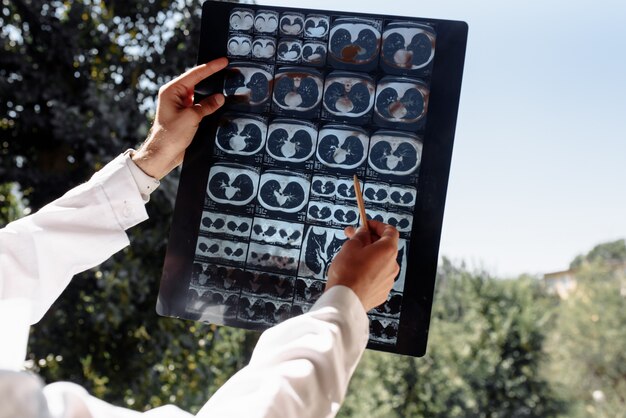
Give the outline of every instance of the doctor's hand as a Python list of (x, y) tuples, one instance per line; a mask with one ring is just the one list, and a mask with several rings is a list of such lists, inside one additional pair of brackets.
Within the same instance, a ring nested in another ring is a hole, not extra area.
[(368, 311), (385, 302), (393, 286), (394, 280), (398, 273), (400, 268), (396, 260), (397, 258), (399, 233), (395, 227), (373, 220), (368, 220), (369, 232), (362, 226), (356, 230), (352, 227), (345, 228), (345, 232), (349, 239), (334, 258), (329, 269), (326, 290), (336, 285), (343, 285), (352, 289), (361, 301), (366, 311)]
[(185, 150), (191, 142), (203, 117), (211, 114), (223, 105), (225, 98), (221, 93), (214, 94), (195, 104), (193, 98), (195, 85), (201, 81), (226, 67), (228, 63), (227, 58), (220, 58), (207, 63), (196, 66), (164, 85), (159, 89), (157, 106), (155, 119), (147, 139), (132, 157), (133, 161), (147, 174), (157, 179), (161, 179), (182, 162)]

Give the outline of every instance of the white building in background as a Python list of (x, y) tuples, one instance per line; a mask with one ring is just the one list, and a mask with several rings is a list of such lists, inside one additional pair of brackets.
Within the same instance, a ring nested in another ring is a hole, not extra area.
[(577, 283), (575, 275), (576, 270), (572, 269), (544, 274), (543, 281), (547, 291), (551, 294), (557, 294), (560, 298), (565, 299), (572, 291), (576, 289)]
[[(576, 289), (577, 285), (577, 281), (576, 277), (577, 269), (570, 269), (566, 270), (543, 274), (543, 282), (547, 292), (551, 294), (556, 294), (562, 299), (566, 299), (572, 291)], [(613, 262), (607, 262), (610, 269), (619, 277), (622, 284), (620, 290), (620, 294), (626, 298), (626, 263), (619, 261), (615, 261)]]

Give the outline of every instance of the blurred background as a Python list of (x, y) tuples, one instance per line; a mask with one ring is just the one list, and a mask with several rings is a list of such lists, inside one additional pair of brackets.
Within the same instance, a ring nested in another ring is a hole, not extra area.
[[(626, 6), (617, 0), (502, 3), (447, 0), (430, 4), (406, 0), (385, 4), (372, 1), (273, 1), (266, 4), (466, 20), (471, 28), (440, 254), (441, 258), (427, 356), (418, 359), (367, 351), (355, 375), (339, 417), (622, 417), (626, 408), (626, 171)], [(154, 111), (157, 88), (194, 64), (199, 36), (201, 1), (0, 0), (0, 226), (30, 213), (84, 180), (121, 152), (144, 141)], [(177, 184), (176, 173), (166, 179), (147, 207), (151, 219), (131, 231), (132, 245), (104, 264), (77, 277), (41, 323), (32, 328), (27, 366), (48, 381), (71, 380), (107, 401), (142, 411), (168, 402), (195, 412), (229, 376), (246, 364), (259, 334), (155, 316), (154, 310)]]

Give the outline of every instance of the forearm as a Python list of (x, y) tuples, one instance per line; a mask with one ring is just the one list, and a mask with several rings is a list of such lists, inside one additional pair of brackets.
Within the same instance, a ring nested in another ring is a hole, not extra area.
[(128, 244), (125, 230), (147, 218), (143, 200), (129, 168), (129, 156), (121, 155), (96, 174), (86, 183), (75, 188), (34, 214), (11, 223), (0, 231), (0, 299), (23, 299), (31, 302), (30, 323), (37, 322), (63, 290), (75, 274), (99, 264)]
[(212, 397), (197, 416), (204, 417), (217, 416), (224, 417), (333, 417), (337, 412), (345, 395), (348, 384), (365, 348), (368, 337), (368, 320), (361, 302), (351, 290), (342, 286), (336, 286), (326, 292), (309, 312), (274, 327), (262, 335), (255, 349), (249, 365), (234, 376)]

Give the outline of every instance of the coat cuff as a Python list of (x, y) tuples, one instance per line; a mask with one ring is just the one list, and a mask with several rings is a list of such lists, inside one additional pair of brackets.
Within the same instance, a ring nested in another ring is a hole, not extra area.
[(313, 306), (310, 311), (319, 311), (327, 309), (335, 309), (342, 313), (342, 317), (350, 324), (349, 328), (362, 347), (366, 346), (369, 338), (369, 319), (362, 303), (356, 294), (349, 287), (341, 285), (337, 285), (326, 290)]
[(151, 193), (155, 191), (160, 185), (160, 181), (152, 177), (147, 174), (140, 168), (137, 165), (132, 159), (133, 153), (136, 151), (132, 149), (128, 149), (124, 154), (130, 156), (126, 161), (128, 166), (135, 181), (142, 197), (142, 198), (146, 204), (149, 201)]
[(102, 188), (115, 216), (117, 221), (122, 229), (126, 230), (134, 226), (147, 219), (148, 215), (145, 208), (145, 203), (138, 185), (133, 176), (129, 165), (133, 164), (128, 153), (125, 153), (118, 156), (99, 171), (95, 173), (90, 181), (100, 185)]

